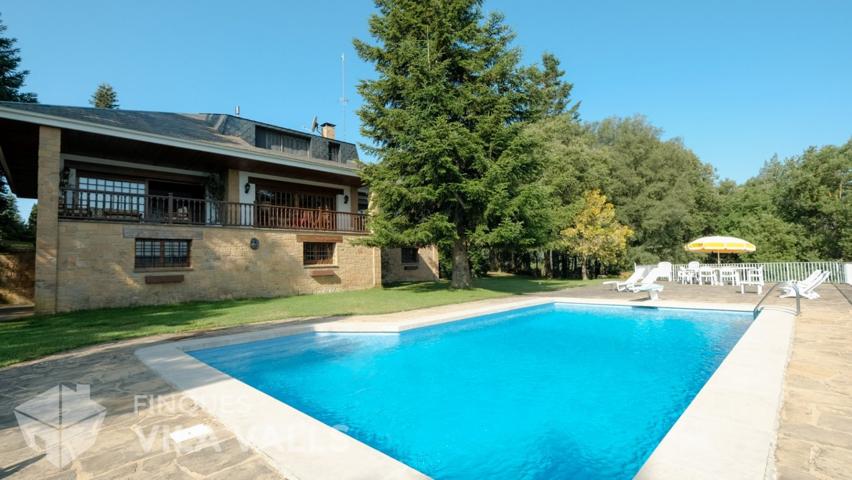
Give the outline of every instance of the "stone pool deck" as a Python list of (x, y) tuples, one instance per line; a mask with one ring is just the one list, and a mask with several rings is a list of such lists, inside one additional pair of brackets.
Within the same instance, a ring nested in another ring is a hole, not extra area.
[[(252, 480), (282, 478), (259, 453), (241, 446), (234, 435), (145, 367), (132, 353), (139, 348), (173, 340), (262, 330), (294, 322), (381, 322), (412, 318), (412, 311), (393, 314), (332, 319), (299, 319), (217, 331), (200, 335), (162, 336), (88, 348), (0, 370), (0, 478), (66, 479), (161, 478)], [(802, 300), (803, 313), (797, 320), (792, 356), (788, 369), (776, 456), (777, 477), (783, 479), (852, 479), (852, 330), (852, 307), (834, 286), (822, 286), (818, 291), (824, 297), (816, 301)], [(106, 417), (94, 444), (61, 469), (28, 447), (14, 415), (15, 407), (59, 384), (90, 384), (92, 400), (106, 408)], [(758, 298), (755, 294), (741, 295), (730, 287), (700, 287), (668, 284), (660, 299), (704, 303), (755, 304)], [(629, 300), (646, 303), (645, 294), (616, 293), (599, 285), (542, 294), (548, 296)], [(210, 427), (208, 434), (178, 443), (170, 437), (170, 433), (201, 424)], [(458, 305), (418, 310), (417, 315), (448, 313), (463, 307)], [(464, 308), (517, 301), (518, 296), (465, 304)], [(791, 308), (795, 302), (772, 295), (769, 305)], [(852, 296), (852, 288), (846, 287), (847, 294)]]

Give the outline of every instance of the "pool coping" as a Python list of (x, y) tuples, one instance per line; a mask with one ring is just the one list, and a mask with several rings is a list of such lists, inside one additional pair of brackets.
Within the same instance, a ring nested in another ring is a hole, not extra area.
[[(264, 455), (281, 474), (293, 480), (400, 479), (428, 479), (426, 475), (403, 463), (192, 357), (189, 351), (306, 333), (395, 333), (520, 308), (553, 303), (700, 309), (751, 312), (753, 305), (665, 301), (637, 302), (588, 298), (537, 297), (496, 305), (468, 308), (392, 321), (333, 321), (307, 325), (286, 325), (265, 330), (169, 342), (136, 350), (136, 356), (165, 380), (210, 413), (235, 434), (239, 440)], [(781, 403), (783, 380), (791, 347), (794, 316), (786, 311), (764, 309), (758, 316), (666, 435), (637, 474), (639, 479), (698, 478), (764, 478), (771, 461)]]

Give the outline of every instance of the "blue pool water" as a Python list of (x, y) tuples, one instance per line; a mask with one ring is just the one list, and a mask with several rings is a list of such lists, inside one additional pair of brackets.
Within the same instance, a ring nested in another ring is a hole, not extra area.
[(394, 334), (305, 334), (191, 352), (196, 358), (330, 425), (346, 425), (349, 435), (437, 479), (630, 479), (636, 472), (751, 323), (751, 314), (721, 311), (549, 304)]

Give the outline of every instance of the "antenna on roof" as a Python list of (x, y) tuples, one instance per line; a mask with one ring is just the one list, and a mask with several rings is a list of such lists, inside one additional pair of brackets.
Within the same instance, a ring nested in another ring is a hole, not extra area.
[(318, 119), (316, 115), (315, 115), (312, 120), (311, 125), (311, 129), (310, 127), (311, 132), (318, 132), (319, 128)]
[(341, 53), (341, 93), (340, 102), (342, 106), (342, 132), (341, 139), (346, 139), (346, 107), (348, 103), (348, 98), (346, 97), (345, 80), (345, 54)]
[(240, 115), (240, 107), (238, 104), (235, 108), (235, 116), (239, 117)]

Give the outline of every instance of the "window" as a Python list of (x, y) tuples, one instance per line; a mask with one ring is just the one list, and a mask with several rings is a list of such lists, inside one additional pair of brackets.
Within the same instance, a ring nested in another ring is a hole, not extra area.
[(329, 265), (333, 263), (335, 243), (317, 242), (305, 242), (303, 245), (303, 265)]
[(401, 249), (401, 259), (402, 263), (407, 264), (418, 263), (419, 261), (418, 249), (411, 247), (405, 247)]
[(278, 131), (261, 127), (256, 127), (255, 134), (255, 145), (260, 148), (275, 150), (294, 155), (307, 156), (309, 148), (310, 142), (308, 138), (291, 135)]
[(77, 201), (77, 207), (87, 209), (104, 210), (134, 214), (144, 214), (146, 186), (144, 182), (127, 180), (82, 176), (78, 178), (79, 197)]
[(340, 145), (336, 143), (328, 142), (328, 148), (327, 159), (332, 161), (339, 162), (340, 160)]
[(135, 248), (135, 268), (165, 268), (190, 267), (190, 254), (191, 240), (151, 239), (136, 239)]
[(369, 197), (367, 192), (362, 192), (358, 191), (358, 213), (367, 213), (369, 206)]

